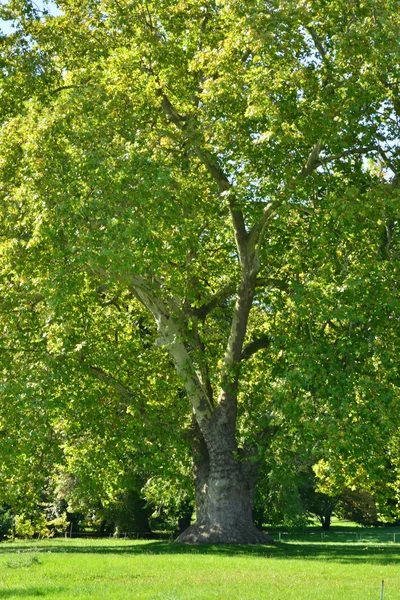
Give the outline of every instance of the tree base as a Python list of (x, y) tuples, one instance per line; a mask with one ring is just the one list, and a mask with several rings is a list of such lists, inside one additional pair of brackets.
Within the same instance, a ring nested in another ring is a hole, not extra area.
[(224, 527), (221, 525), (199, 525), (195, 523), (183, 532), (176, 540), (177, 543), (188, 544), (252, 544), (275, 545), (275, 541), (267, 534), (259, 530), (253, 525), (241, 527)]

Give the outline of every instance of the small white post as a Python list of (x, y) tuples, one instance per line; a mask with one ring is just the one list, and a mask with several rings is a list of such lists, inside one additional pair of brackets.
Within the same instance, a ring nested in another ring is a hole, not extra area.
[(279, 532), (278, 537), (280, 543), (281, 540), (281, 532)]
[(393, 533), (393, 542), (396, 543), (396, 533)]
[(380, 600), (383, 600), (384, 596), (384, 580), (382, 580), (381, 585), (381, 587)]

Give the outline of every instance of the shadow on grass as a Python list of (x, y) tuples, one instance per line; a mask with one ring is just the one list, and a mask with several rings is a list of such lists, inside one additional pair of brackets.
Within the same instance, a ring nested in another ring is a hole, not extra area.
[(65, 589), (60, 587), (54, 588), (31, 587), (27, 588), (14, 587), (7, 590), (0, 590), (0, 599), (15, 598), (38, 597), (43, 597), (47, 596), (53, 598), (55, 593), (61, 592)]
[(355, 544), (331, 543), (324, 542), (318, 543), (303, 543), (299, 542), (281, 543), (274, 546), (261, 546), (209, 545), (193, 546), (161, 541), (138, 542), (126, 540), (116, 543), (113, 539), (103, 544), (90, 543), (80, 544), (71, 540), (65, 541), (60, 539), (60, 541), (50, 540), (37, 543), (33, 542), (22, 545), (16, 545), (0, 544), (0, 556), (8, 556), (18, 553), (32, 552), (39, 553), (79, 554), (124, 555), (204, 555), (261, 557), (279, 560), (328, 560), (343, 563), (394, 564), (400, 564), (400, 545), (385, 545), (362, 543)]

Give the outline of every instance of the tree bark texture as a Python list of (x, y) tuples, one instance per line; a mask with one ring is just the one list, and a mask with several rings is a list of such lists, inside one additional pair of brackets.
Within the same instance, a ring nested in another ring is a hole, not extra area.
[(245, 459), (237, 449), (234, 435), (227, 435), (227, 423), (218, 410), (210, 425), (210, 431), (204, 436), (194, 423), (192, 430), (192, 444), (196, 500), (196, 522), (181, 534), (176, 540), (181, 543), (240, 544), (266, 544), (273, 543), (273, 539), (255, 527), (252, 517), (254, 487), (256, 479), (256, 465)]

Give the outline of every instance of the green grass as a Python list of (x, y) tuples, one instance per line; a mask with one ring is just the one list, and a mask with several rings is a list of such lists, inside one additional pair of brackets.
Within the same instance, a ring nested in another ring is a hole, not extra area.
[(272, 547), (236, 547), (230, 546), (184, 547), (166, 542), (117, 540), (57, 540), (0, 543), (0, 599), (97, 600), (161, 599), (170, 600), (214, 599), (223, 600), (379, 600), (381, 579), (385, 580), (384, 600), (400, 600), (400, 544), (321, 542), (291, 542)]
[(283, 528), (269, 528), (269, 531), (276, 540), (280, 539), (284, 542), (292, 541), (315, 542), (320, 541), (350, 543), (352, 542), (383, 543), (393, 542), (400, 543), (400, 527), (396, 526), (368, 527), (362, 527), (361, 525), (351, 522), (341, 521), (334, 519), (329, 531), (323, 532), (321, 526), (316, 524), (313, 526), (291, 530)]

